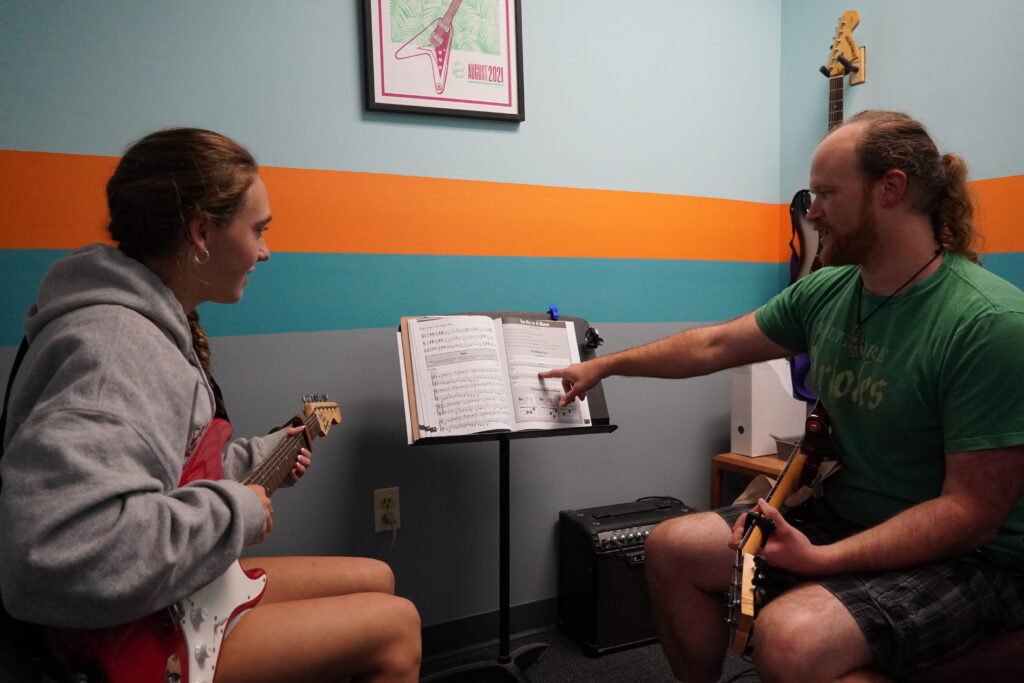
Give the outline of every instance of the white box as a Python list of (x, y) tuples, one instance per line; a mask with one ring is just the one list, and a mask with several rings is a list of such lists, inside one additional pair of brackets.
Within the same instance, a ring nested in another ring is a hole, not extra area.
[(777, 447), (774, 436), (787, 437), (803, 434), (808, 407), (804, 401), (793, 398), (792, 383), (789, 364), (786, 358), (734, 368), (731, 378), (731, 451), (744, 455), (757, 456), (777, 453)]

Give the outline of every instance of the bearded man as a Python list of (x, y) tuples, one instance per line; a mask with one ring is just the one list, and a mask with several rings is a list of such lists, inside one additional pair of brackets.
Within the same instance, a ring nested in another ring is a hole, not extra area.
[[(751, 638), (753, 660), (762, 681), (886, 681), (932, 670), (989, 636), (1024, 627), (1024, 313), (1024, 292), (978, 266), (966, 166), (958, 156), (940, 153), (923, 125), (903, 113), (867, 110), (831, 132), (815, 150), (809, 177), (814, 200), (807, 216), (819, 234), (823, 268), (797, 281), (758, 310), (722, 324), (692, 329), (655, 342), (540, 375), (561, 378), (567, 404), (610, 375), (683, 378), (806, 352), (811, 358), (810, 386), (831, 418), (840, 470), (824, 482), (824, 495), (784, 516), (762, 500), (755, 510), (776, 525), (761, 553), (775, 587), (757, 614)], [(657, 526), (646, 543), (646, 570), (663, 648), (680, 682), (717, 682), (729, 637), (723, 595), (729, 587), (747, 506), (677, 517)]]

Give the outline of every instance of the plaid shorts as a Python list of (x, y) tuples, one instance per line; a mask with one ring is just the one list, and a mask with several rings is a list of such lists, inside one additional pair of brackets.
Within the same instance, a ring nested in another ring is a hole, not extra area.
[[(850, 612), (866, 637), (875, 658), (874, 666), (884, 673), (901, 678), (965, 651), (984, 638), (1024, 626), (1024, 557), (981, 549), (973, 553), (903, 570), (853, 575), (841, 575), (812, 580), (832, 593)], [(803, 532), (815, 545), (831, 544), (862, 529), (836, 516), (824, 503), (816, 500), (789, 511), (786, 519)], [(807, 580), (794, 574), (769, 567), (767, 600)], [(750, 505), (735, 505), (715, 511), (731, 526)]]

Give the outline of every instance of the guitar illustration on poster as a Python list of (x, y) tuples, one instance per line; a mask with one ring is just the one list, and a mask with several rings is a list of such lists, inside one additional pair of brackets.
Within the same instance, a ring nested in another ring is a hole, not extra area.
[[(453, 21), (463, 0), (452, 0), (443, 16), (437, 17), (400, 47), (395, 53), (396, 59), (407, 59), (417, 57), (428, 59), (431, 67), (430, 74), (433, 78), (435, 91), (440, 95), (444, 92), (448, 74), (453, 33)], [(426, 41), (421, 39), (427, 34)]]

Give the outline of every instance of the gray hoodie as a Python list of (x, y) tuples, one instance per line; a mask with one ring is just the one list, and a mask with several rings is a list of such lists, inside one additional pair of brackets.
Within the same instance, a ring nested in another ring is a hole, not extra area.
[[(180, 303), (152, 271), (110, 246), (90, 245), (56, 262), (45, 276), (37, 299), (24, 320), (30, 347), (13, 386), (0, 471), (0, 594), (9, 613), (22, 620), (60, 627), (95, 628), (127, 622), (172, 604), (219, 576), (261, 532), (264, 514), (257, 496), (237, 481), (197, 481), (177, 487), (186, 455), (213, 418), (214, 396), (192, 347), (189, 327)], [(282, 440), (283, 431), (267, 437), (232, 441), (224, 451), (225, 476), (238, 480)]]

